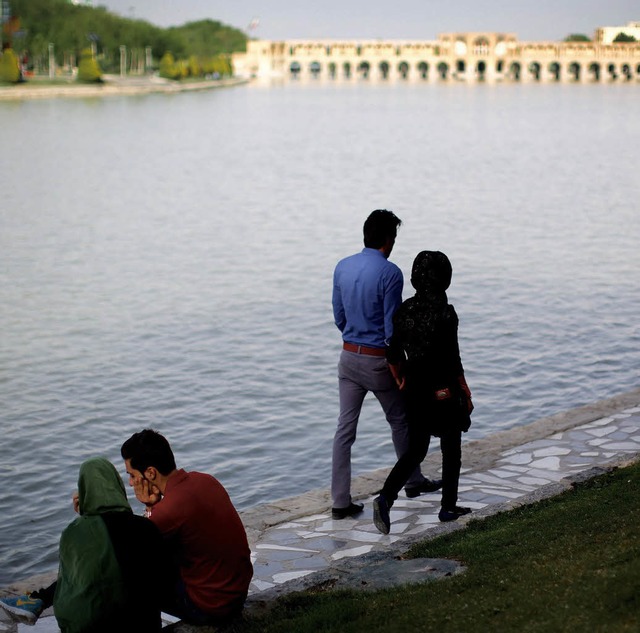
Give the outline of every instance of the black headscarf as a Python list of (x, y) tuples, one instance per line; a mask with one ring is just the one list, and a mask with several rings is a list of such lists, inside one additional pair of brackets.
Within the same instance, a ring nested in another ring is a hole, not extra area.
[(403, 358), (405, 353), (409, 359), (425, 359), (434, 367), (446, 365), (459, 357), (457, 350), (457, 316), (453, 307), (448, 304), (446, 290), (450, 284), (452, 276), (452, 266), (447, 256), (438, 251), (422, 251), (415, 257), (410, 281), (416, 290), (415, 296), (405, 301), (394, 315), (394, 334), (391, 340), (391, 348), (387, 356), (390, 362), (394, 363)]
[(443, 253), (439, 251), (422, 251), (416, 257), (413, 264), (411, 278), (411, 283), (416, 290), (418, 296), (431, 295), (437, 296), (445, 294), (451, 282), (452, 274), (452, 266), (447, 256)]
[(394, 331), (387, 354), (388, 361), (393, 365), (407, 359), (407, 379), (418, 380), (421, 387), (428, 390), (454, 384), (458, 376), (463, 374), (459, 353), (457, 337), (458, 318), (454, 307), (448, 303), (446, 291), (451, 283), (452, 275), (452, 267), (447, 255), (438, 251), (422, 251), (415, 258), (412, 269), (411, 282), (417, 292), (414, 296), (404, 301), (394, 316)]

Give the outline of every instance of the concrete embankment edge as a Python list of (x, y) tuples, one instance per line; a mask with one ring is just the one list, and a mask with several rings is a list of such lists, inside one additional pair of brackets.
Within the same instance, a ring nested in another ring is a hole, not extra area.
[(88, 98), (118, 96), (130, 96), (152, 94), (173, 94), (209, 90), (220, 88), (236, 86), (248, 83), (248, 79), (238, 78), (224, 79), (190, 83), (148, 80), (140, 81), (133, 80), (129, 81), (112, 80), (96, 85), (80, 85), (76, 84), (62, 85), (40, 85), (28, 83), (0, 87), (0, 101), (20, 101), (59, 98)]

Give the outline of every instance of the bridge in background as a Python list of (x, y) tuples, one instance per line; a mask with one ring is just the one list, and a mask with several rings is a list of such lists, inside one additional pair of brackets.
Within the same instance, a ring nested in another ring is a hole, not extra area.
[(233, 63), (237, 74), (260, 79), (344, 81), (433, 82), (461, 81), (467, 82), (624, 82), (640, 80), (640, 42), (606, 44), (597, 42), (521, 42), (512, 34), (474, 32), (441, 34), (436, 41), (365, 40), (361, 41), (315, 40), (300, 40), (280, 41), (252, 40), (247, 43), (247, 53), (234, 54)]

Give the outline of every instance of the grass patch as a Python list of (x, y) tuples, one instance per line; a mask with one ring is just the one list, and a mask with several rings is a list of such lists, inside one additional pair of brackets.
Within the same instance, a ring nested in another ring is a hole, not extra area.
[(557, 497), (485, 519), (470, 522), (466, 529), (416, 546), (408, 553), (409, 557), (451, 558), (462, 561), (468, 568), (464, 574), (444, 580), (376, 592), (334, 591), (319, 594), (299, 593), (281, 599), (267, 616), (247, 620), (231, 629), (240, 633), (329, 632), (424, 631), (482, 633), (489, 631), (508, 632), (638, 632), (640, 628), (640, 463), (589, 480)]

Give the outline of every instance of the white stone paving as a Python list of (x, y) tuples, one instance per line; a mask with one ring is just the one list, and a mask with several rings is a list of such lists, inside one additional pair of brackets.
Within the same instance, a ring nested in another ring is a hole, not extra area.
[[(262, 534), (253, 550), (254, 574), (250, 592), (256, 593), (295, 578), (300, 578), (330, 566), (334, 562), (350, 557), (356, 557), (387, 546), (410, 535), (426, 535), (438, 523), (440, 493), (430, 493), (414, 499), (398, 498), (391, 511), (391, 534), (380, 535), (373, 524), (372, 497), (365, 500), (365, 511), (356, 517), (333, 521), (329, 507), (326, 514), (317, 514), (273, 527)], [(490, 505), (516, 501), (540, 487), (560, 480), (596, 466), (603, 466), (615, 458), (640, 452), (640, 405), (607, 417), (504, 451), (493, 467), (483, 472), (462, 471), (459, 489), (459, 504), (479, 510)], [(285, 550), (290, 556), (281, 556)]]

